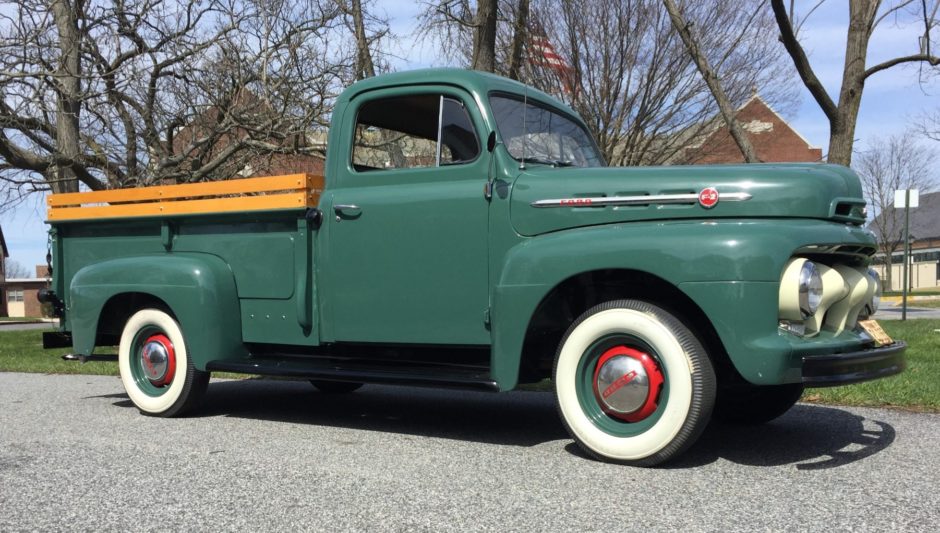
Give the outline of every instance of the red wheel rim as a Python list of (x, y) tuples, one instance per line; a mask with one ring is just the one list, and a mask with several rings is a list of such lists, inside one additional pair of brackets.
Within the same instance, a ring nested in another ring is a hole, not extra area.
[(168, 337), (161, 333), (152, 335), (146, 339), (140, 350), (140, 363), (144, 374), (153, 386), (162, 387), (170, 384), (175, 374), (176, 362), (175, 350), (172, 343)]
[(646, 419), (657, 410), (659, 394), (665, 379), (655, 359), (646, 353), (623, 345), (619, 345), (609, 349), (601, 355), (596, 365), (593, 379), (594, 395), (603, 412), (614, 418), (628, 422), (636, 422)]

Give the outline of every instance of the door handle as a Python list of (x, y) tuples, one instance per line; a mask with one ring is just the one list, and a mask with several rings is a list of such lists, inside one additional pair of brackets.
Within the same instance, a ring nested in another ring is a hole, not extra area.
[(350, 204), (338, 204), (333, 206), (334, 211), (337, 217), (343, 216), (348, 217), (356, 217), (360, 216), (362, 211), (360, 207), (356, 205)]

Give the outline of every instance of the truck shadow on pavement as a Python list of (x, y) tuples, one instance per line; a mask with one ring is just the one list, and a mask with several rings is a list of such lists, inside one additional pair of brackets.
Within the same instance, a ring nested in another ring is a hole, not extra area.
[(863, 417), (838, 408), (806, 404), (797, 404), (783, 416), (766, 424), (755, 426), (730, 425), (717, 422), (710, 424), (695, 446), (666, 468), (681, 468), (694, 467), (710, 463), (720, 458), (739, 464), (761, 466), (795, 465), (798, 470), (819, 470), (839, 467), (867, 458), (891, 446), (896, 437), (895, 429), (888, 423)]
[[(557, 413), (552, 393), (516, 392), (501, 394), (448, 390), (368, 385), (350, 394), (325, 394), (304, 381), (249, 379), (237, 381), (212, 382), (203, 406), (193, 417), (223, 416), (270, 421), (276, 421), (525, 447), (556, 441), (570, 454), (590, 460), (568, 436)], [(670, 469), (695, 468), (722, 459), (743, 465), (764, 466), (795, 465), (798, 470), (817, 470), (839, 467), (864, 459), (889, 447), (896, 438), (894, 427), (882, 421), (868, 419), (838, 408), (799, 403), (779, 419), (760, 426), (740, 426), (713, 422), (693, 447), (675, 461), (663, 466)], [(129, 399), (113, 403), (120, 407), (134, 408)]]
[(194, 416), (223, 416), (287, 422), (488, 443), (521, 446), (534, 446), (545, 442), (568, 438), (556, 413), (552, 394), (520, 393), (498, 394), (470, 391), (367, 385), (355, 392), (344, 394), (329, 394), (320, 392), (305, 381), (253, 379), (237, 381), (213, 382), (209, 387), (203, 407)]

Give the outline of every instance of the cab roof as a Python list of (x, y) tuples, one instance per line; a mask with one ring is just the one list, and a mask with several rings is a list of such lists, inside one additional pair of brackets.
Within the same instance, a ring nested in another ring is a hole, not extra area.
[(490, 92), (502, 92), (526, 96), (553, 106), (575, 117), (580, 117), (574, 110), (553, 96), (514, 80), (493, 74), (474, 70), (451, 68), (431, 68), (385, 74), (356, 82), (345, 90), (341, 99), (350, 100), (360, 94), (373, 90), (391, 87), (430, 84), (449, 85), (459, 87), (484, 100)]

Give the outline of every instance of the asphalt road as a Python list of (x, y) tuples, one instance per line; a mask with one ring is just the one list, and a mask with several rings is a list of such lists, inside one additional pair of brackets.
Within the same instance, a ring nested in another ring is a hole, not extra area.
[[(921, 308), (908, 306), (907, 311), (907, 319), (940, 319), (940, 308)], [(900, 320), (902, 315), (902, 310), (901, 306), (887, 306), (878, 310), (878, 312), (872, 317), (879, 320)]]
[(57, 324), (48, 322), (28, 323), (8, 323), (0, 322), (0, 331), (36, 330), (54, 330), (57, 326)]
[(585, 458), (567, 437), (555, 413), (552, 396), (544, 393), (491, 394), (370, 386), (348, 396), (327, 396), (303, 382), (222, 381), (211, 384), (202, 416), (179, 420), (143, 417), (132, 407), (116, 377), (0, 374), (0, 531), (35, 530), (103, 531), (194, 530), (445, 531), (629, 531), (646, 530), (723, 531), (936, 531), (940, 525), (940, 415), (799, 405), (777, 422), (753, 429), (714, 425), (681, 461), (660, 469), (639, 469), (600, 463)]

